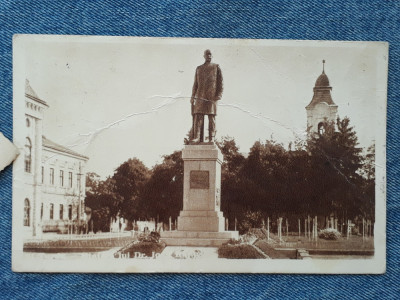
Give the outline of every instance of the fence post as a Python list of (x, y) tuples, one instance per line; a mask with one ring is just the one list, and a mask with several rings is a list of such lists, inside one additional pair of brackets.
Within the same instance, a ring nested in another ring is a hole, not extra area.
[(288, 220), (286, 217), (286, 237), (288, 237), (288, 227), (289, 225)]
[(237, 218), (235, 216), (235, 231), (237, 231)]
[(365, 236), (365, 220), (363, 217), (362, 222), (362, 228), (363, 234), (362, 232), (363, 240), (364, 242)]
[(298, 224), (299, 238), (301, 235), (301, 230), (300, 219), (298, 219)]

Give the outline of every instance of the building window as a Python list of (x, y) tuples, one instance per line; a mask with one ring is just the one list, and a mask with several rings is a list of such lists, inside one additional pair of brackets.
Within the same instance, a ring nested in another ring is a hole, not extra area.
[(60, 186), (63, 187), (64, 183), (64, 171), (62, 170), (60, 170)]
[(30, 203), (28, 199), (25, 199), (24, 204), (24, 226), (30, 226)]
[(32, 146), (31, 142), (29, 138), (26, 138), (25, 149), (25, 172), (30, 173), (31, 173), (31, 158), (32, 160), (31, 154)]
[(42, 165), (41, 170), (41, 182), (43, 185), (44, 181), (44, 168)]
[(73, 181), (72, 172), (69, 172), (69, 186), (71, 189)]
[(63, 204), (60, 204), (60, 211), (59, 212), (60, 220), (63, 220), (63, 213), (64, 209)]
[(43, 203), (41, 203), (40, 217), (41, 221), (43, 217)]
[(68, 208), (68, 219), (71, 220), (72, 220), (72, 205), (69, 205)]
[(53, 220), (54, 216), (54, 205), (52, 202), (50, 205), (50, 219)]
[(26, 118), (26, 126), (29, 127), (30, 127), (30, 122), (29, 118)]
[(50, 168), (50, 184), (53, 185), (54, 185), (54, 168)]

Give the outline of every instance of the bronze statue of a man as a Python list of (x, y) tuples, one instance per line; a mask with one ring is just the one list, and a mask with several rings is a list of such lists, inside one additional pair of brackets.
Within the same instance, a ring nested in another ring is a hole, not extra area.
[(211, 51), (207, 49), (204, 52), (205, 63), (196, 68), (195, 78), (193, 87), (191, 100), (192, 108), (193, 124), (190, 143), (195, 143), (204, 142), (204, 115), (208, 115), (209, 124), (208, 128), (209, 138), (209, 142), (214, 142), (216, 130), (216, 123), (215, 119), (217, 112), (216, 102), (221, 99), (223, 90), (223, 81), (221, 69), (218, 64), (211, 63), (212, 56)]

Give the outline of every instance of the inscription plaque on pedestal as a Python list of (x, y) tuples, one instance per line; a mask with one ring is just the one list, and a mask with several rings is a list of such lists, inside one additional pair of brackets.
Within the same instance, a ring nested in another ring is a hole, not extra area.
[(193, 189), (209, 189), (209, 171), (205, 171), (193, 170), (191, 171), (190, 172), (190, 188)]

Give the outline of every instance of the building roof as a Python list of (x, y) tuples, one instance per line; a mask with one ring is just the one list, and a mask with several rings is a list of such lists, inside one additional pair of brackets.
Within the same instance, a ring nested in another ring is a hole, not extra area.
[(89, 159), (88, 157), (78, 153), (70, 149), (56, 143), (48, 139), (44, 136), (42, 136), (42, 140), (43, 146), (54, 150), (72, 155), (83, 159)]
[[(324, 66), (323, 69), (322, 73), (317, 79), (315, 83), (314, 92), (313, 98), (309, 104), (306, 108), (311, 108), (320, 103), (325, 103), (329, 105), (336, 105), (333, 101), (331, 94), (332, 87), (330, 85), (328, 76), (326, 75), (324, 71)], [(323, 60), (323, 63), (325, 63), (325, 60)]]
[(31, 87), (28, 79), (26, 79), (25, 86), (25, 96), (37, 102), (46, 106), (48, 106), (48, 104), (43, 100), (39, 98), (35, 91)]

